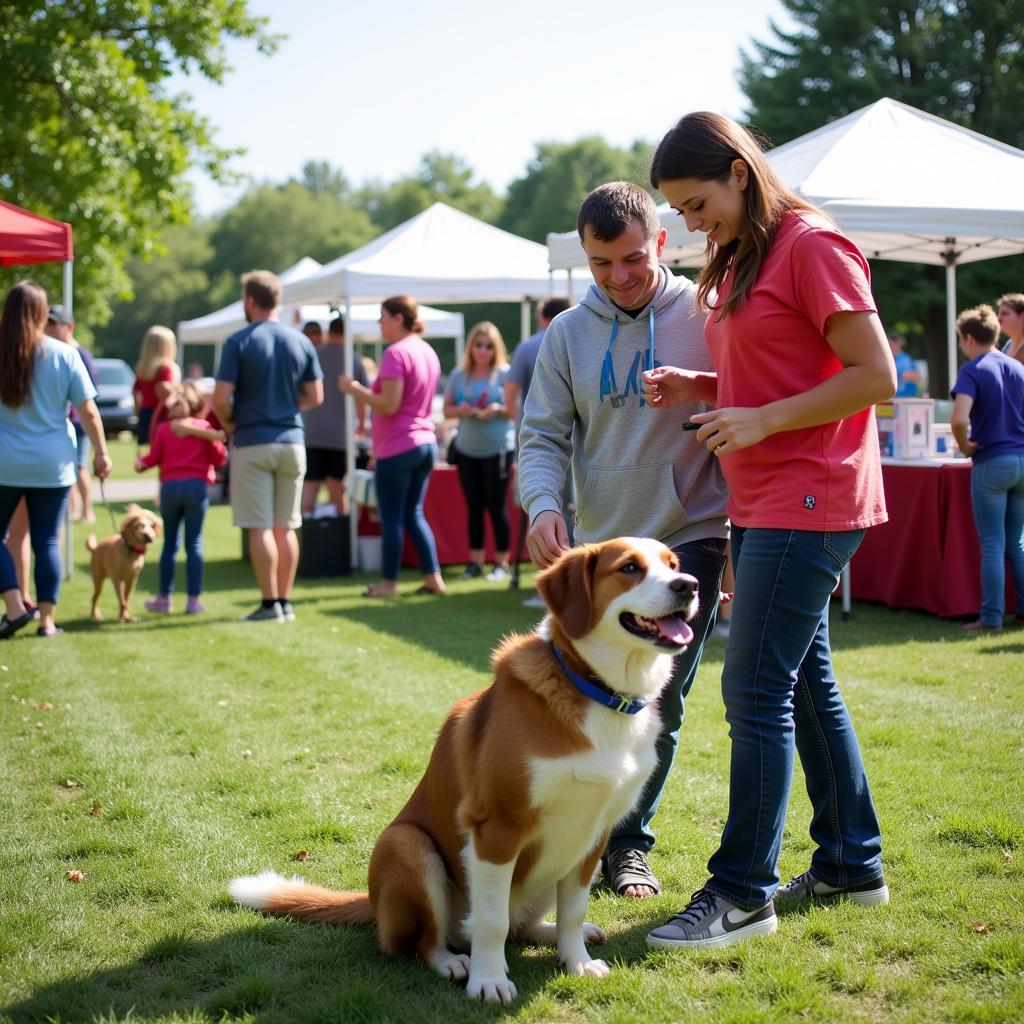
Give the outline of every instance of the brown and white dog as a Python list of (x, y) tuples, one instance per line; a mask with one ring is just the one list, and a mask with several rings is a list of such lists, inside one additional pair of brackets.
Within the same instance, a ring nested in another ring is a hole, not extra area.
[(104, 580), (110, 577), (118, 599), (121, 622), (134, 621), (129, 604), (144, 563), (146, 550), (155, 540), (163, 524), (160, 516), (135, 504), (129, 504), (118, 532), (98, 541), (93, 533), (88, 536), (86, 545), (91, 554), (91, 571), (94, 584), (91, 614), (95, 621), (103, 618), (98, 606), (99, 598)]
[[(660, 724), (653, 702), (669, 678), (673, 660), (694, 638), (686, 623), (698, 610), (697, 581), (681, 572), (674, 552), (654, 540), (623, 538), (571, 550), (538, 577), (537, 586), (551, 612), (532, 635), (507, 637), (493, 655), (494, 684), (459, 701), (447, 715), (423, 778), (403, 809), (378, 839), (370, 860), (368, 893), (336, 892), (269, 872), (232, 880), (229, 891), (239, 905), (325, 923), (376, 924), (381, 947), (386, 954), (416, 953), (442, 976), (466, 983), (469, 997), (510, 1003), (517, 994), (504, 957), (505, 938), (554, 945), (569, 974), (606, 976), (609, 964), (591, 957), (584, 942), (604, 942), (605, 932), (584, 920), (591, 879), (612, 827), (635, 805), (656, 764), (655, 743)], [(556, 923), (544, 921), (554, 907)]]

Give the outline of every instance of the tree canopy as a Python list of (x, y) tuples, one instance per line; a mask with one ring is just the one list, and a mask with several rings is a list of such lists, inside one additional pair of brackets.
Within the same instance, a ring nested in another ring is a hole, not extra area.
[[(216, 145), (209, 123), (192, 109), (188, 96), (168, 94), (167, 81), (174, 71), (199, 74), (220, 83), (227, 72), (223, 43), (229, 38), (252, 40), (261, 51), (271, 52), (277, 40), (266, 32), (266, 19), (253, 16), (243, 0), (0, 0), (0, 196), (18, 205), (74, 224), (76, 263), (76, 318), (88, 334), (88, 324), (107, 321), (113, 301), (131, 296), (131, 281), (124, 269), (126, 261), (159, 247), (167, 226), (187, 220), (191, 196), (183, 177), (191, 166), (201, 166), (216, 179), (225, 180), (230, 152)], [(57, 273), (40, 267), (36, 276), (52, 287)]]

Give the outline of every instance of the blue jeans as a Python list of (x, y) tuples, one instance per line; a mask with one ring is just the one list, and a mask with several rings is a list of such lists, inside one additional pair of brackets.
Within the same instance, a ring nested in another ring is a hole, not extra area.
[(736, 578), (732, 620), (721, 680), (731, 740), (729, 812), (720, 847), (710, 860), (708, 889), (746, 909), (767, 904), (779, 884), (778, 863), (796, 750), (799, 754), (813, 811), (809, 832), (816, 845), (810, 864), (815, 877), (833, 886), (845, 886), (881, 877), (881, 836), (857, 739), (833, 672), (828, 631), (828, 603), (842, 571), (863, 540), (864, 530), (829, 533), (733, 527), (732, 548)]
[(160, 561), (159, 595), (170, 595), (174, 589), (175, 563), (179, 540), (180, 526), (184, 523), (187, 587), (187, 595), (195, 597), (201, 595), (204, 568), (202, 530), (208, 506), (207, 482), (199, 477), (162, 482), (160, 489), (160, 510), (164, 523), (165, 536)]
[(375, 479), (382, 538), (382, 579), (392, 581), (398, 578), (404, 542), (404, 529), (409, 530), (424, 574), (439, 572), (439, 564), (434, 537), (423, 513), (423, 504), (427, 486), (437, 454), (436, 443), (420, 446), (398, 455), (376, 460)]
[[(61, 562), (59, 546), (60, 528), (70, 487), (38, 488), (0, 485), (0, 537), (6, 537), (9, 523), (21, 498), (25, 496), (29, 520), (30, 544), (35, 557), (36, 602), (58, 603), (61, 577)], [(0, 593), (19, 588), (13, 559), (5, 544), (0, 544)]]
[(694, 640), (685, 653), (676, 658), (672, 676), (658, 701), (661, 729), (656, 742), (657, 764), (637, 807), (615, 826), (607, 845), (609, 849), (638, 849), (648, 852), (656, 841), (649, 825), (657, 810), (676, 752), (679, 734), (685, 712), (684, 704), (695, 677), (704, 645), (716, 618), (721, 581), (726, 561), (726, 540), (708, 538), (682, 544), (673, 549), (680, 559), (680, 569), (698, 580), (699, 613), (689, 624), (694, 634)]
[(1004, 559), (1009, 562), (1017, 594), (1017, 616), (1024, 616), (1024, 454), (1007, 454), (973, 464), (971, 482), (972, 506), (981, 552), (981, 621), (987, 625), (1002, 625), (1005, 594), (1005, 572)]

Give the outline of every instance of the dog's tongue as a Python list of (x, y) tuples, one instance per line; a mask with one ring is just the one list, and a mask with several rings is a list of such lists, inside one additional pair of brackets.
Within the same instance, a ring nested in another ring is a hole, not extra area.
[(675, 616), (665, 616), (656, 619), (655, 621), (662, 635), (669, 641), (678, 646), (688, 646), (693, 640), (694, 636), (692, 631), (683, 619)]

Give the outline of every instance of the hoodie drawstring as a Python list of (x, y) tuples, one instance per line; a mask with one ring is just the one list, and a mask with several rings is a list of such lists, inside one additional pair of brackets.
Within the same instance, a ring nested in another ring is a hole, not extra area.
[[(612, 353), (619, 331), (619, 316), (616, 312), (612, 325), (609, 341), (604, 358), (601, 375), (600, 394), (602, 401), (605, 395), (610, 395), (613, 406), (617, 408), (625, 403), (626, 395), (620, 393), (617, 386)], [(655, 318), (653, 304), (649, 308), (648, 320), (649, 324), (649, 345), (644, 370), (654, 369), (655, 363)]]

